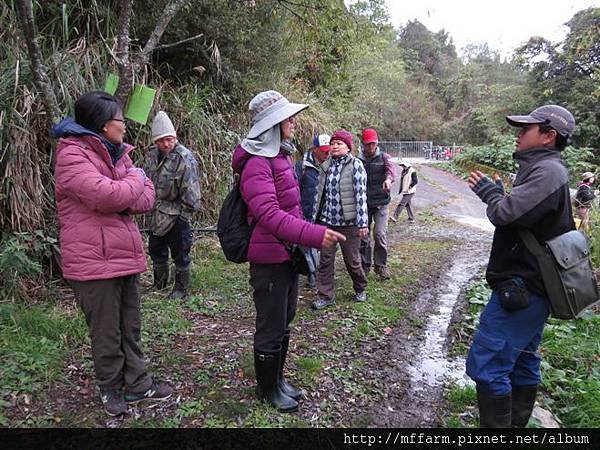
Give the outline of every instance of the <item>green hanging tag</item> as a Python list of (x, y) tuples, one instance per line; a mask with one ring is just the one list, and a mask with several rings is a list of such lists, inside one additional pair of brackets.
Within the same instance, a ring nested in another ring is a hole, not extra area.
[(125, 117), (141, 124), (146, 125), (153, 103), (156, 94), (156, 90), (145, 86), (136, 84), (129, 98), (127, 106), (125, 110)]
[(107, 77), (105, 82), (104, 91), (111, 95), (114, 95), (117, 89), (119, 81), (119, 77), (116, 75), (111, 73)]

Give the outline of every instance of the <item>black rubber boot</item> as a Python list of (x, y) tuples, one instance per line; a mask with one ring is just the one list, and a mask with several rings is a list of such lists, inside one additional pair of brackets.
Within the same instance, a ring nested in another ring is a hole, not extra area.
[(528, 386), (513, 386), (512, 395), (512, 428), (525, 428), (527, 425), (535, 404), (538, 386), (536, 385), (532, 385)]
[(477, 396), (480, 420), (480, 428), (511, 428), (511, 393), (501, 396), (497, 396), (488, 394), (481, 391), (477, 391)]
[(281, 352), (271, 353), (266, 353), (255, 351), (254, 352), (255, 369), (257, 382), (257, 394), (260, 399), (278, 408), (279, 412), (295, 412), (298, 408), (298, 402), (282, 392), (279, 386), (279, 376)]
[(164, 264), (155, 264), (153, 272), (154, 276), (154, 283), (151, 289), (158, 290), (163, 290), (167, 287), (169, 279), (169, 267), (168, 262)]
[(189, 268), (183, 269), (176, 268), (175, 277), (175, 283), (172, 291), (167, 298), (172, 299), (185, 299), (187, 296), (187, 291), (189, 284), (189, 279), (190, 275)]
[(281, 391), (287, 395), (295, 400), (299, 400), (302, 395), (299, 389), (294, 386), (285, 380), (283, 373), (284, 368), (287, 354), (289, 346), (290, 334), (288, 330), (284, 336), (282, 343), (280, 363), (279, 374), (279, 384)]

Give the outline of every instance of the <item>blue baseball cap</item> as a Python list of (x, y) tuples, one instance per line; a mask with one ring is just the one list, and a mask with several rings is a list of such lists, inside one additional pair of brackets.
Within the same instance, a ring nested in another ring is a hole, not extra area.
[(328, 152), (330, 149), (330, 136), (326, 134), (322, 134), (320, 135), (316, 135), (313, 140), (313, 147), (319, 148), (320, 150), (324, 152)]

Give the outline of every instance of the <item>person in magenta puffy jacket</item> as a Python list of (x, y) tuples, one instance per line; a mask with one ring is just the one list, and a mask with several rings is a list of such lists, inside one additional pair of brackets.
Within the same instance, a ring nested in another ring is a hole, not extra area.
[(146, 271), (146, 259), (139, 230), (131, 216), (151, 210), (155, 199), (154, 187), (141, 168), (135, 168), (129, 156), (134, 147), (123, 142), (125, 127), (121, 105), (116, 98), (101, 91), (91, 91), (81, 96), (75, 103), (75, 119), (67, 118), (53, 127), (53, 137), (58, 138), (55, 168), (55, 191), (58, 213), (63, 276), (72, 285), (77, 302), (83, 311), (90, 331), (92, 354), (102, 402), (107, 413), (115, 417), (127, 412), (127, 404), (149, 399), (162, 400), (170, 397), (172, 390), (168, 385), (155, 382), (148, 373), (141, 348), (139, 273)]
[(290, 325), (295, 315), (298, 296), (298, 276), (292, 266), (286, 244), (297, 244), (307, 247), (317, 248), (334, 245), (339, 240), (345, 240), (344, 236), (321, 225), (316, 225), (303, 220), (300, 199), (300, 193), (294, 170), (292, 155), (295, 149), (291, 141), (294, 135), (296, 124), (295, 115), (309, 106), (291, 103), (277, 91), (265, 91), (252, 98), (249, 106), (252, 117), (252, 127), (245, 140), (235, 149), (232, 160), (232, 167), (235, 173), (241, 173), (240, 190), (248, 209), (248, 222), (255, 225), (249, 242), (248, 257), (250, 264), (250, 279), (256, 311), (256, 331), (254, 337), (254, 358), (259, 398), (275, 406), (283, 413), (297, 410), (301, 392), (283, 378), (283, 371), (290, 340)]

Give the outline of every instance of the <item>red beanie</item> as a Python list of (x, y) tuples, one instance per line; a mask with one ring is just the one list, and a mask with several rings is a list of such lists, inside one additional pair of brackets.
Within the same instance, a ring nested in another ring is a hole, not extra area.
[(348, 131), (344, 129), (340, 129), (333, 133), (331, 137), (330, 142), (337, 140), (344, 142), (348, 147), (351, 151), (352, 147), (352, 134)]
[(362, 135), (362, 143), (365, 144), (374, 143), (378, 143), (378, 136), (376, 130), (371, 128), (368, 128), (363, 130)]

